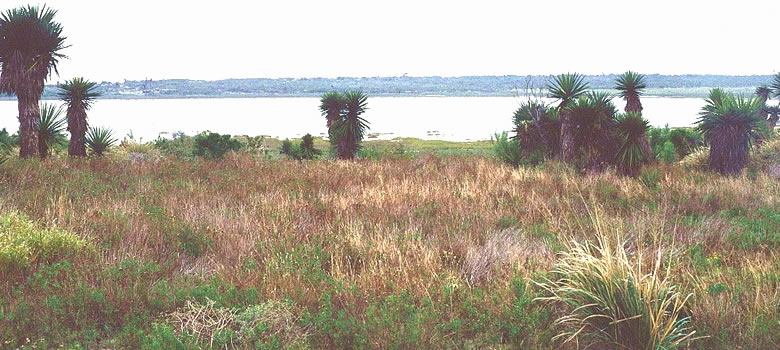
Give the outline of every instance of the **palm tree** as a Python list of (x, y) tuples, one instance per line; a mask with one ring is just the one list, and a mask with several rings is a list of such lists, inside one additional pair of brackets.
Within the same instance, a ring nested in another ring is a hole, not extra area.
[(645, 136), (649, 126), (648, 122), (641, 115), (641, 113), (633, 112), (627, 112), (616, 117), (615, 126), (616, 132), (620, 143), (616, 155), (615, 161), (619, 170), (623, 173), (630, 176), (636, 176), (642, 164), (649, 160), (643, 149), (642, 138)]
[(525, 153), (538, 153), (545, 157), (554, 157), (560, 154), (560, 123), (557, 110), (540, 101), (529, 100), (525, 102), (515, 111), (513, 116), (514, 132), (512, 139), (516, 140)]
[(369, 129), (367, 121), (361, 116), (367, 108), (367, 96), (361, 91), (353, 90), (343, 94), (345, 103), (345, 107), (342, 113), (342, 118), (332, 124), (333, 134), (337, 141), (337, 153), (339, 159), (352, 160), (360, 147), (360, 143), (365, 135), (365, 131)]
[(588, 89), (588, 85), (584, 80), (584, 76), (577, 73), (568, 73), (554, 77), (552, 82), (548, 83), (547, 88), (550, 97), (560, 101), (558, 108), (559, 112), (559, 118), (561, 125), (561, 158), (565, 161), (569, 160), (573, 157), (574, 150), (573, 127), (570, 116), (566, 108), (570, 103), (585, 93)]
[(773, 81), (770, 87), (772, 89), (773, 97), (778, 98), (780, 98), (780, 73), (777, 73), (775, 76)]
[(60, 58), (66, 58), (61, 52), (65, 47), (61, 24), (53, 21), (56, 11), (46, 7), (29, 6), (8, 10), (0, 15), (0, 64), (2, 68), (0, 75), (0, 93), (12, 93), (17, 95), (20, 126), (20, 156), (24, 158), (34, 156), (38, 151), (38, 125), (40, 114), (38, 102), (43, 91), (45, 80), (51, 75), (52, 71), (57, 72), (57, 65)]
[(572, 131), (571, 160), (576, 160), (576, 165), (581, 168), (598, 169), (607, 165), (613, 158), (616, 145), (613, 129), (615, 114), (617, 110), (612, 102), (609, 94), (601, 92), (591, 92), (573, 101), (561, 112), (569, 115)]
[(65, 128), (65, 120), (60, 118), (62, 111), (62, 106), (57, 106), (47, 103), (43, 103), (40, 107), (40, 119), (38, 127), (38, 150), (40, 158), (46, 158), (49, 154), (49, 149), (55, 144), (61, 143), (65, 138), (64, 132)]
[(326, 116), (327, 126), (329, 130), (333, 123), (341, 119), (342, 112), (346, 106), (346, 102), (343, 95), (341, 93), (334, 91), (325, 93), (321, 97), (320, 111), (325, 118)]
[(758, 87), (757, 87), (755, 91), (756, 96), (766, 103), (768, 101), (772, 91), (767, 85), (762, 85)]
[(67, 119), (68, 125), (67, 129), (71, 135), (68, 151), (70, 156), (86, 156), (85, 141), (85, 136), (88, 128), (87, 117), (87, 112), (96, 98), (101, 95), (96, 90), (96, 82), (91, 82), (81, 77), (77, 77), (64, 83), (59, 86), (58, 96), (67, 103)]
[(646, 88), (645, 75), (630, 71), (628, 71), (618, 76), (616, 83), (615, 88), (619, 92), (618, 95), (626, 101), (625, 112), (636, 112), (641, 113), (643, 109), (640, 98)]
[[(640, 98), (647, 86), (645, 82), (645, 76), (643, 75), (629, 70), (619, 76), (616, 81), (615, 89), (618, 90), (618, 95), (626, 101), (625, 112), (629, 113), (633, 112), (641, 114), (643, 107), (641, 103)], [(649, 160), (653, 158), (654, 154), (647, 135), (640, 135), (639, 141), (640, 139), (641, 148), (644, 154), (645, 159)]]
[(709, 165), (710, 169), (717, 171), (724, 175), (738, 175), (746, 165), (752, 142), (758, 137), (763, 127), (759, 112), (763, 104), (761, 98), (745, 98), (741, 96), (737, 97), (730, 93), (726, 93), (718, 89), (713, 89), (710, 93), (710, 97), (705, 100), (706, 104), (703, 108), (697, 123), (697, 128), (710, 144)]

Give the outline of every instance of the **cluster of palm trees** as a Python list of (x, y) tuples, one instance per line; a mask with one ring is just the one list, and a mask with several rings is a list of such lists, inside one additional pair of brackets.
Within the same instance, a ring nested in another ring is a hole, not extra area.
[(767, 106), (770, 97), (780, 98), (780, 73), (775, 76), (771, 87), (761, 86), (757, 88), (755, 96), (751, 97), (738, 96), (720, 89), (712, 89), (701, 112), (697, 124), (697, 128), (704, 138), (710, 145), (710, 151), (708, 161), (709, 168), (725, 175), (737, 175), (746, 167), (751, 146), (773, 133), (777, 123), (780, 110), (780, 106)]
[(616, 165), (624, 174), (635, 175), (643, 163), (650, 161), (654, 157), (647, 138), (648, 122), (641, 117), (642, 107), (640, 97), (646, 87), (643, 75), (629, 71), (618, 77), (615, 87), (626, 101), (625, 113), (620, 113), (612, 102), (613, 96), (608, 93), (588, 90), (589, 86), (582, 75), (575, 73), (564, 74), (553, 77), (547, 86), (548, 96), (557, 100), (558, 106), (548, 105), (541, 101), (528, 100), (514, 114), (515, 133), (514, 137), (519, 146), (525, 150), (547, 158), (557, 158), (576, 165), (581, 168), (599, 169), (609, 165)]
[[(62, 52), (66, 47), (61, 24), (54, 21), (56, 10), (44, 7), (29, 6), (8, 10), (0, 16), (0, 93), (12, 93), (17, 95), (20, 127), (19, 131), (20, 157), (25, 158), (36, 156), (47, 157), (50, 147), (61, 140), (63, 128), (65, 122), (59, 119), (62, 109), (49, 104), (38, 105), (46, 79), (57, 72), (57, 65), (60, 59), (67, 58)], [(66, 104), (67, 128), (71, 135), (68, 150), (69, 156), (86, 156), (86, 144), (93, 144), (104, 148), (113, 141), (109, 131), (106, 136), (106, 129), (89, 130), (87, 122), (87, 113), (98, 94), (95, 83), (82, 78), (75, 78), (59, 85), (58, 96)], [(93, 137), (88, 139), (88, 130)]]
[(367, 109), (367, 95), (361, 91), (357, 90), (342, 92), (333, 91), (325, 93), (321, 97), (320, 111), (326, 119), (326, 123), (328, 130), (329, 139), (339, 159), (350, 160), (354, 159), (367, 130), (369, 129), (368, 122), (361, 116)]
[[(557, 158), (584, 169), (599, 169), (612, 164), (624, 174), (633, 176), (637, 175), (643, 164), (653, 161), (655, 157), (647, 136), (649, 124), (642, 116), (642, 106), (640, 98), (646, 87), (644, 75), (629, 71), (617, 77), (615, 85), (618, 95), (626, 101), (625, 113), (619, 113), (612, 102), (613, 96), (603, 92), (589, 91), (583, 76), (576, 73), (564, 74), (553, 77), (547, 86), (548, 96), (558, 101), (557, 107), (538, 100), (530, 100), (522, 104), (513, 116), (515, 140), (525, 156), (549, 158)], [(771, 85), (757, 88), (755, 97), (736, 96), (721, 89), (712, 89), (697, 123), (697, 129), (710, 146), (709, 168), (726, 175), (739, 174), (745, 167), (752, 144), (771, 134), (777, 124), (780, 113), (780, 104), (773, 106), (766, 104), (771, 97), (780, 98), (780, 74), (776, 74)]]

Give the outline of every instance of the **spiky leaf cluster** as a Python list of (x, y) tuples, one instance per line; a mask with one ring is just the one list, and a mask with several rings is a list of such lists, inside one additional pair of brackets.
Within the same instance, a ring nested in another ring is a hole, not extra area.
[(62, 112), (62, 106), (55, 106), (54, 104), (46, 103), (42, 103), (40, 107), (40, 116), (38, 133), (39, 151), (39, 155), (43, 158), (47, 156), (50, 148), (57, 144), (63, 143), (66, 139), (64, 132), (66, 120), (61, 118)]
[(765, 124), (759, 113), (764, 104), (762, 100), (754, 97), (748, 98), (725, 92), (719, 89), (712, 89), (696, 123), (697, 129), (710, 144), (710, 151), (709, 164), (710, 168), (726, 175), (738, 174), (743, 169), (747, 162), (748, 155), (752, 142), (765, 132)]
[(647, 86), (645, 82), (645, 76), (641, 74), (632, 71), (628, 71), (618, 76), (615, 87), (618, 92), (618, 96), (624, 99), (641, 96), (644, 90)]
[(66, 102), (69, 110), (74, 109), (78, 109), (89, 110), (95, 99), (101, 95), (97, 90), (97, 84), (81, 77), (76, 77), (59, 85), (57, 94), (60, 99)]
[(559, 108), (564, 108), (574, 100), (586, 93), (589, 86), (587, 82), (585, 82), (583, 75), (576, 73), (568, 73), (556, 76), (547, 84), (548, 96), (560, 101)]
[(625, 174), (633, 176), (637, 175), (642, 164), (648, 160), (642, 150), (641, 140), (649, 128), (649, 122), (644, 119), (640, 113), (632, 112), (618, 115), (615, 119), (615, 132), (620, 145), (617, 151), (615, 161), (618, 168)]
[(331, 92), (324, 94), (321, 98), (320, 110), (327, 120), (330, 140), (336, 151), (340, 159), (353, 159), (355, 155), (360, 148), (360, 144), (369, 128), (369, 122), (361, 116), (367, 109), (367, 95), (361, 91), (357, 90), (342, 92)]
[(102, 156), (112, 146), (116, 144), (117, 140), (114, 138), (113, 133), (110, 129), (101, 127), (89, 127), (86, 136), (86, 143), (92, 153), (98, 156)]
[(556, 155), (560, 152), (560, 131), (561, 125), (558, 115), (558, 110), (540, 101), (529, 100), (523, 103), (515, 112), (513, 116), (514, 131), (515, 133), (511, 138), (517, 141), (519, 146), (526, 157), (545, 158), (550, 158)]
[(773, 96), (776, 98), (780, 98), (780, 73), (777, 73), (774, 78), (772, 83), (771, 86), (770, 86), (773, 92)]
[[(23, 90), (30, 89), (39, 95), (42, 90), (43, 81), (52, 71), (56, 72), (59, 59), (67, 57), (60, 52), (66, 47), (65, 42), (66, 37), (62, 36), (62, 26), (53, 20), (57, 11), (46, 7), (28, 6), (8, 10), (0, 15), (0, 63), (3, 69), (0, 78), (0, 92), (7, 93), (19, 93)], [(28, 84), (32, 80), (36, 80), (36, 84)]]

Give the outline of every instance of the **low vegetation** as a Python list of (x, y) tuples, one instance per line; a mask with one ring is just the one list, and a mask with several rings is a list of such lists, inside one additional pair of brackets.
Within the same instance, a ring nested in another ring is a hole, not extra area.
[[(410, 149), (402, 158), (390, 152), (380, 160), (294, 162), (244, 150), (225, 154), (223, 161), (196, 161), (163, 154), (141, 158), (129, 156), (143, 146), (125, 143), (103, 158), (26, 160), (13, 157), (0, 167), (0, 213), (26, 213), (25, 230), (73, 233), (66, 243), (43, 254), (33, 250), (22, 274), (3, 274), (0, 283), (0, 336), (6, 348), (36, 344), (40, 347), (158, 348), (162, 347), (241, 348), (509, 347), (530, 348), (576, 347), (568, 324), (555, 321), (574, 312), (568, 304), (546, 301), (556, 295), (536, 283), (561, 280), (561, 266), (578, 253), (572, 242), (599, 248), (596, 232), (609, 239), (612, 252), (623, 242), (625, 261), (606, 260), (624, 267), (639, 286), (651, 286), (647, 274), (657, 274), (656, 288), (668, 288), (668, 297), (683, 303), (676, 317), (664, 316), (669, 322), (686, 320), (679, 334), (693, 333), (690, 346), (710, 349), (775, 348), (780, 341), (777, 331), (780, 259), (775, 255), (780, 241), (780, 189), (777, 179), (762, 169), (733, 178), (659, 162), (644, 168), (636, 179), (608, 171), (583, 175), (554, 160), (535, 167), (512, 168), (484, 156), (417, 154)], [(580, 344), (600, 331), (590, 328), (580, 333)], [(636, 312), (647, 318), (659, 310), (645, 307)], [(625, 323), (642, 332), (650, 331), (641, 323)], [(664, 253), (656, 269), (658, 250)], [(764, 158), (751, 156), (751, 164)], [(640, 292), (637, 301), (648, 301)]]

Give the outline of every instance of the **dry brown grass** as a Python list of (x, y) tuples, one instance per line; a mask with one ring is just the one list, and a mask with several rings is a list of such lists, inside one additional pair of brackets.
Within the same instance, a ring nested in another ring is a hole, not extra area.
[[(333, 290), (331, 302), (359, 316), (369, 305), (388, 296), (407, 293), (417, 300), (433, 298), (432, 291), (443, 286), (492, 291), (478, 297), (496, 315), (515, 300), (510, 285), (515, 278), (525, 279), (551, 269), (561, 242), (594, 240), (593, 209), (599, 210), (608, 234), (623, 234), (629, 251), (663, 249), (679, 260), (669, 279), (695, 292), (693, 325), (705, 324), (707, 328), (697, 334), (732, 329), (720, 319), (733, 318), (744, 324), (757, 314), (769, 320), (777, 320), (778, 308), (770, 302), (778, 292), (776, 247), (766, 242), (740, 249), (731, 237), (745, 230), (724, 214), (733, 211), (754, 217), (759, 209), (778, 212), (779, 181), (766, 174), (729, 178), (671, 166), (655, 165), (661, 175), (656, 189), (610, 172), (582, 175), (554, 162), (537, 169), (512, 169), (485, 157), (425, 157), (377, 161), (270, 161), (247, 155), (232, 155), (220, 162), (151, 158), (143, 161), (102, 159), (29, 161), (10, 160), (0, 171), (0, 211), (19, 210), (43, 225), (54, 224), (87, 237), (102, 249), (99, 255), (72, 263), (88, 272), (90, 285), (100, 287), (120, 311), (133, 307), (122, 300), (124, 285), (100, 277), (99, 269), (131, 258), (158, 264), (160, 270), (135, 282), (139, 290), (162, 281), (218, 278), (239, 288), (255, 288), (258, 300), (291, 300), (303, 310), (317, 311), (326, 284), (312, 277), (320, 273), (346, 287)], [(754, 296), (750, 302), (725, 311), (719, 295), (709, 295), (704, 289), (721, 280), (743, 288), (736, 300)], [(693, 245), (705, 256), (719, 254), (724, 275), (700, 271), (691, 258)], [(724, 336), (735, 344), (752, 344), (748, 336), (732, 332)], [(445, 340), (435, 328), (424, 328), (421, 338)], [(203, 250), (199, 255), (181, 243), (182, 236)], [(765, 344), (778, 336), (762, 334), (753, 344)], [(747, 270), (764, 277), (755, 282)], [(739, 312), (742, 318), (723, 313)]]

